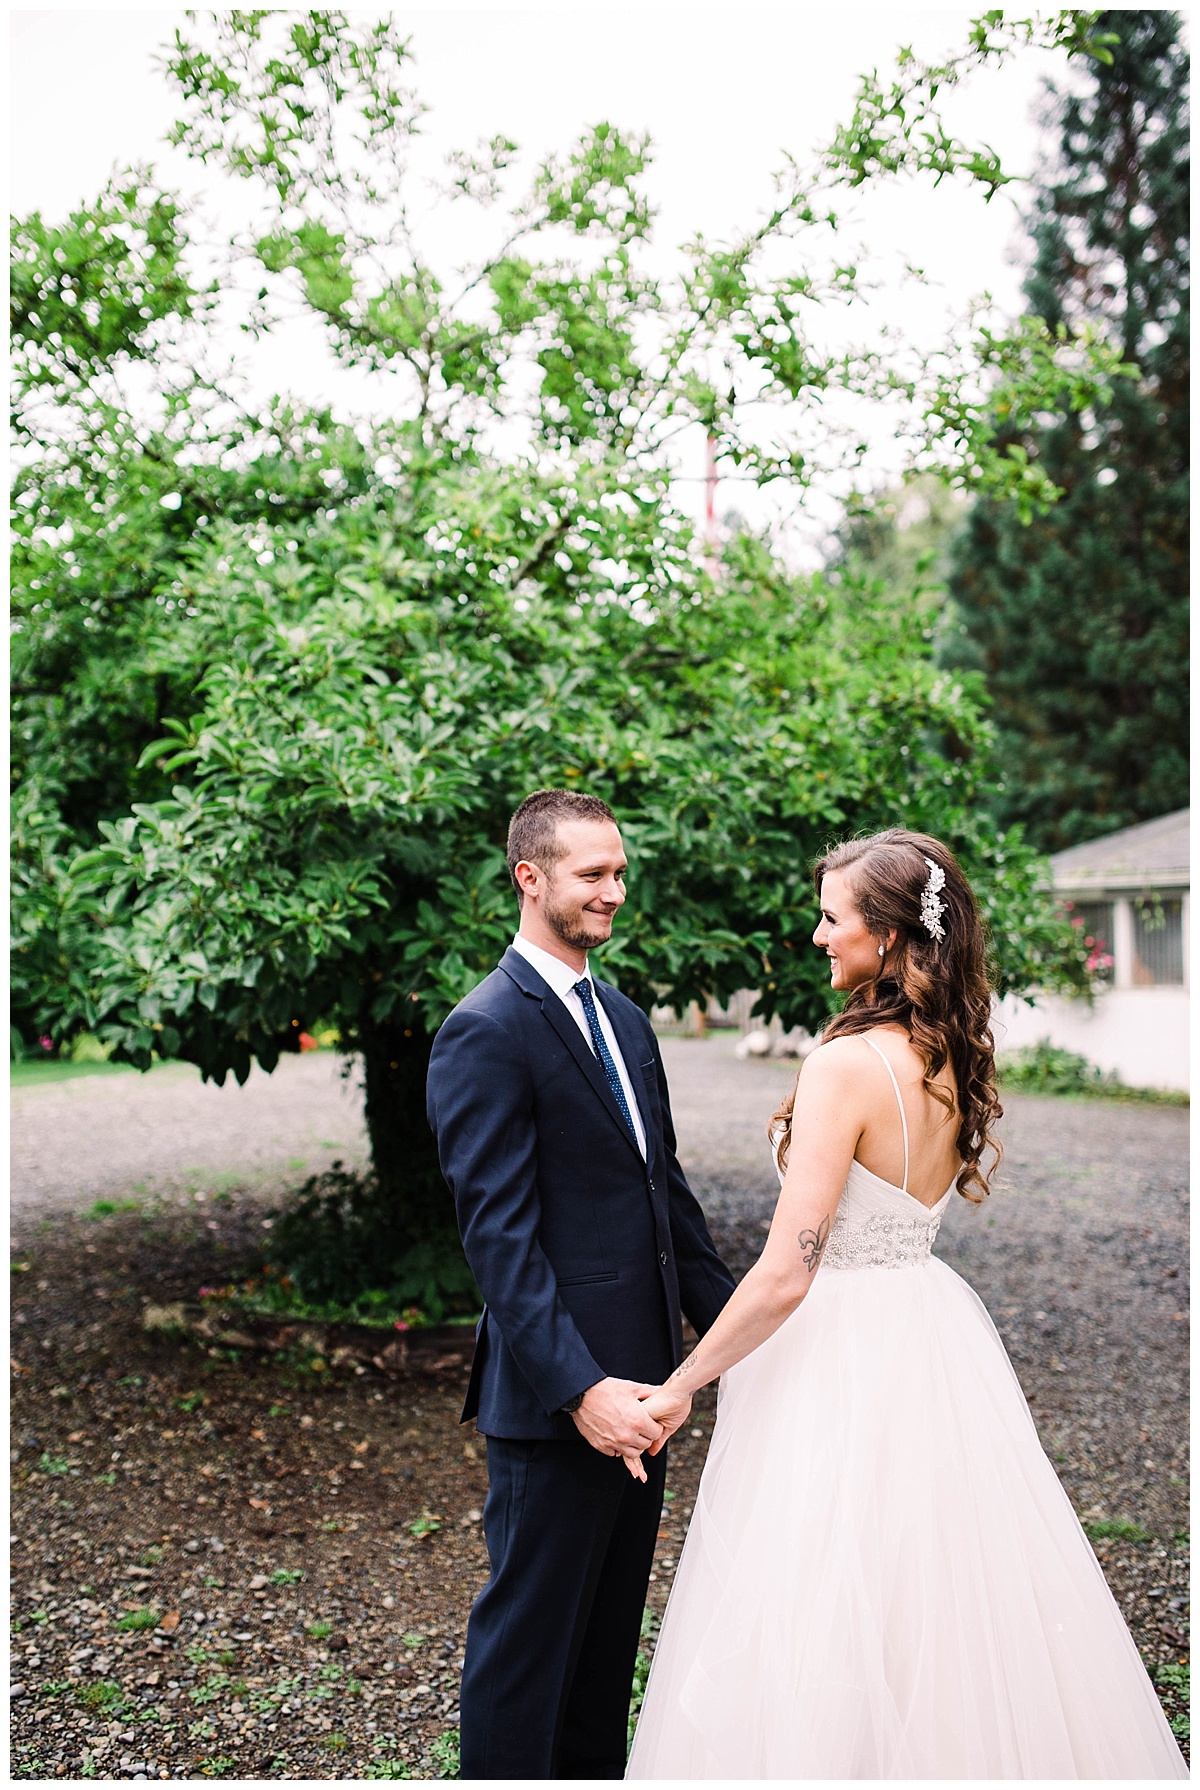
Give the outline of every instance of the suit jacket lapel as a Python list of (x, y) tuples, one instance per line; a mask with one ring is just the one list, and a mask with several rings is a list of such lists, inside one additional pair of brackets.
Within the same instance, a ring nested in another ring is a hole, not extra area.
[[(584, 1038), (579, 1027), (561, 1000), (522, 955), (509, 947), (499, 965), (528, 994), (540, 1000), (543, 1013), (574, 1058), (631, 1148), (641, 1158), (636, 1141), (615, 1099), (602, 1066)], [(629, 1059), (623, 1039), (617, 1032), (629, 1068)], [(636, 1068), (630, 1067), (631, 1079), (636, 1079)]]

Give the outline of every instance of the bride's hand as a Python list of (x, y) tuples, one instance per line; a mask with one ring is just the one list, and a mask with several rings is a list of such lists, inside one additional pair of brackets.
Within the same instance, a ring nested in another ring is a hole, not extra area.
[(663, 1426), (663, 1433), (647, 1451), (652, 1456), (661, 1451), (671, 1436), (686, 1420), (690, 1413), (692, 1400), (690, 1395), (679, 1390), (667, 1383), (642, 1398), (648, 1415)]

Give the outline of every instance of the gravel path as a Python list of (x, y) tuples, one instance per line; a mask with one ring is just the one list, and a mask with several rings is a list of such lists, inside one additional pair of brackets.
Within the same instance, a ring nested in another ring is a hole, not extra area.
[[(333, 1056), (285, 1059), (275, 1076), (216, 1091), (184, 1068), (19, 1089), (12, 1100), (19, 1274), (14, 1274), (13, 1773), (16, 1777), (344, 1778), (446, 1775), (453, 1765), (458, 1669), (467, 1611), (487, 1569), (478, 1518), (485, 1487), (482, 1446), (456, 1425), (468, 1350), (379, 1349), (378, 1336), (331, 1353), (321, 1334), (291, 1325), (267, 1352), (142, 1330), (141, 1312), (235, 1277), (251, 1261), (263, 1204), (337, 1156), (360, 1158), (365, 1144), (356, 1100)], [(1046, 1446), (1089, 1533), (1170, 1714), (1182, 1724), (1187, 1652), (1187, 1114), (1176, 1109), (1009, 1097), (1004, 1174), (984, 1210), (953, 1205), (937, 1249), (977, 1289), (1000, 1325)], [(741, 1273), (756, 1256), (776, 1194), (764, 1125), (795, 1074), (794, 1065), (734, 1060), (730, 1036), (663, 1040), (683, 1160), (731, 1266)], [(654, 1618), (664, 1606), (710, 1438), (715, 1396), (707, 1388), (673, 1448), (649, 1605)], [(97, 1198), (131, 1204), (104, 1219), (87, 1216)]]
[(345, 1077), (343, 1060), (329, 1052), (285, 1056), (271, 1076), (255, 1066), (243, 1087), (230, 1078), (222, 1089), (203, 1081), (190, 1065), (165, 1065), (144, 1075), (134, 1072), (99, 1075), (15, 1089), (11, 1097), (12, 1204), (17, 1213), (86, 1207), (98, 1199), (128, 1198), (131, 1193), (162, 1195), (235, 1186), (275, 1196), (340, 1157), (349, 1162), (364, 1161), (367, 1147), (357, 1073)]

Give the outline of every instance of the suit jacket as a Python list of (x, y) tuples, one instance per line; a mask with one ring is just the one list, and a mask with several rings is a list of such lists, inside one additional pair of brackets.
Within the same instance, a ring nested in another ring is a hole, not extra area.
[(434, 1040), (428, 1076), (428, 1118), (436, 1135), (442, 1171), (454, 1196), (463, 1246), (485, 1300), (462, 1420), (476, 1417), (482, 1433), (514, 1439), (579, 1439), (562, 1405), (607, 1375), (656, 1383), (668, 1377), (683, 1355), (680, 1308), (701, 1335), (714, 1320), (734, 1287), (678, 1162), (665, 1076), (656, 1038), (643, 1011), (609, 984), (595, 983), (636, 1091), (648, 1143), (644, 1162), (596, 1057), (563, 1003), (523, 956), (509, 947), (499, 966), (452, 1011)]

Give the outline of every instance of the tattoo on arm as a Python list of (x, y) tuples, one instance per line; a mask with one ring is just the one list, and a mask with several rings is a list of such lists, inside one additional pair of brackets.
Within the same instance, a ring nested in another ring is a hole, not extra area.
[(814, 1273), (820, 1262), (830, 1233), (830, 1221), (827, 1215), (821, 1222), (817, 1230), (805, 1229), (799, 1233), (798, 1240), (802, 1249), (802, 1258), (810, 1273)]

